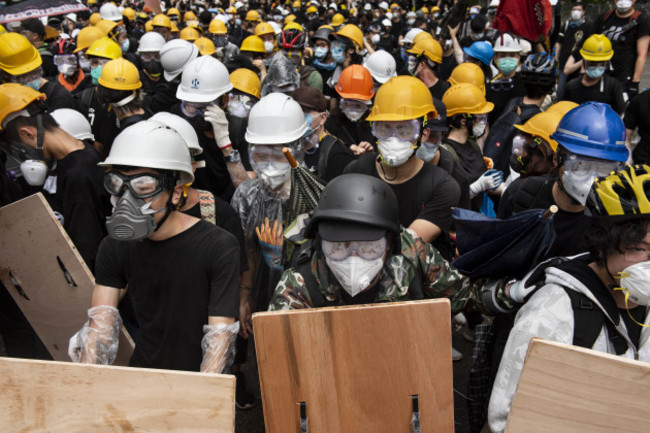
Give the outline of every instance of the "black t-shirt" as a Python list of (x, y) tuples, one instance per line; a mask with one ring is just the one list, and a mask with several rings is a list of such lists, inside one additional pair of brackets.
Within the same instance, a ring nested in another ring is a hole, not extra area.
[(440, 158), (437, 166), (443, 169), (456, 180), (460, 187), (460, 196), (458, 206), (465, 209), (470, 209), (469, 181), (465, 174), (462, 170), (458, 169), (458, 165), (454, 159), (453, 155), (449, 151), (442, 147), (439, 147), (440, 153)]
[[(498, 218), (506, 218), (520, 211), (531, 209), (547, 209), (552, 205), (556, 204), (552, 194), (552, 189), (556, 179), (549, 175), (517, 179), (508, 186), (499, 202)], [(585, 252), (587, 248), (585, 238), (585, 233), (590, 224), (590, 218), (582, 212), (568, 212), (560, 209), (553, 218), (553, 224), (556, 234), (556, 239), (546, 255), (542, 259), (559, 256), (571, 256)], [(523, 202), (530, 203), (527, 208), (522, 206)]]
[[(326, 135), (321, 141), (319, 146), (312, 154), (305, 151), (304, 162), (307, 167), (318, 175), (322, 179), (328, 182), (334, 178), (342, 174), (345, 167), (356, 158), (344, 143), (331, 135)], [(325, 166), (325, 173), (320, 173), (319, 167), (321, 156), (323, 155), (322, 151), (326, 145), (330, 145)]]
[(650, 122), (647, 120), (650, 113), (650, 91), (647, 90), (631, 100), (627, 107), (623, 118), (626, 129), (634, 130), (637, 127), (641, 140), (632, 153), (633, 160), (635, 164), (646, 164), (650, 163)]
[(572, 101), (578, 104), (589, 101), (601, 102), (609, 104), (619, 115), (622, 115), (625, 109), (625, 101), (623, 97), (623, 86), (619, 81), (610, 76), (604, 75), (600, 81), (594, 85), (590, 86), (585, 86), (582, 82), (582, 77), (575, 78), (568, 82), (563, 97), (564, 100)]
[[(400, 184), (388, 184), (397, 196), (399, 207), (399, 216), (401, 225), (408, 228), (415, 219), (424, 219), (438, 226), (443, 232), (447, 233), (452, 222), (451, 213), (452, 208), (458, 205), (460, 194), (460, 188), (457, 182), (441, 168), (425, 163), (422, 168), (412, 179)], [(380, 179), (375, 163), (379, 154), (364, 154), (355, 161), (349, 164), (343, 172), (347, 173), (359, 173), (371, 175)]]
[(239, 247), (237, 239), (221, 228), (200, 220), (196, 224), (179, 234), (163, 241), (146, 240), (126, 242), (106, 237), (100, 245), (96, 265), (96, 284), (117, 288), (127, 287), (133, 300), (140, 329), (129, 366), (195, 371), (199, 371), (202, 358), (201, 341), (203, 337), (203, 325), (207, 324), (209, 316), (237, 317), (239, 305)]
[(637, 25), (630, 27), (631, 17), (623, 18), (619, 18), (614, 11), (604, 22), (603, 19), (608, 12), (598, 18), (598, 22), (597, 33), (603, 34), (611, 41), (614, 54), (611, 61), (614, 71), (612, 75), (622, 83), (624, 83), (631, 79), (634, 73), (634, 69), (637, 56), (637, 49), (636, 44), (638, 39), (642, 37), (650, 34), (650, 21), (644, 12), (636, 19)]
[(48, 81), (39, 88), (39, 92), (46, 94), (46, 100), (49, 111), (50, 112), (60, 108), (68, 108), (73, 109), (75, 108), (74, 100), (71, 94), (60, 84), (56, 81)]
[(103, 185), (104, 169), (96, 165), (102, 160), (96, 150), (89, 143), (85, 143), (84, 148), (70, 153), (62, 159), (57, 161), (57, 187), (56, 194), (48, 197), (53, 210), (59, 212), (64, 217), (63, 226), (91, 271), (94, 271), (95, 256), (102, 240), (106, 235), (105, 219), (111, 212), (110, 198)]
[(592, 22), (585, 20), (579, 25), (571, 25), (571, 21), (567, 20), (564, 25), (559, 34), (557, 42), (561, 44), (561, 48), (558, 57), (558, 62), (561, 70), (564, 66), (570, 55), (576, 50), (581, 48), (584, 41), (591, 33)]
[(444, 80), (438, 79), (438, 81), (433, 86), (429, 87), (429, 90), (432, 96), (437, 99), (442, 100), (443, 97), (445, 93), (449, 88), (450, 84)]
[(464, 172), (465, 176), (469, 181), (471, 183), (477, 180), (487, 169), (483, 156), (478, 146), (470, 139), (465, 143), (461, 143), (447, 138), (442, 141), (450, 146), (456, 153), (459, 159), (460, 166), (459, 168)]
[(520, 73), (516, 73), (513, 78), (508, 80), (496, 78), (486, 85), (486, 99), (494, 104), (494, 108), (488, 115), (488, 120), (490, 124), (496, 121), (498, 118), (504, 111), (507, 104), (512, 98), (524, 96), (524, 89)]
[(96, 91), (96, 87), (92, 87), (74, 95), (78, 100), (79, 110), (88, 120), (91, 126), (93, 134), (96, 140), (104, 146), (106, 153), (110, 151), (114, 138), (118, 135), (118, 129), (115, 116), (113, 111), (109, 112), (98, 100)]
[(348, 147), (354, 144), (358, 144), (363, 141), (369, 142), (374, 145), (376, 140), (372, 133), (370, 123), (364, 120), (370, 112), (368, 111), (364, 116), (356, 122), (351, 122), (344, 114), (340, 112), (327, 118), (325, 125), (325, 129), (344, 143)]
[(442, 57), (442, 61), (438, 68), (436, 72), (436, 76), (440, 79), (446, 81), (448, 80), (453, 70), (458, 64), (456, 60), (455, 55), (452, 53), (451, 55)]

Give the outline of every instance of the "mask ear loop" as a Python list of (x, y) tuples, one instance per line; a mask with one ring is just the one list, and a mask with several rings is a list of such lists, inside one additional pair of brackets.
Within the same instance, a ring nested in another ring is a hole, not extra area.
[[(643, 327), (650, 328), (650, 325), (648, 325), (638, 322), (631, 314), (628, 306), (629, 290), (623, 287), (615, 287), (614, 290), (617, 291), (622, 291), (624, 294), (625, 307), (628, 315), (634, 323), (638, 325)], [(618, 272), (618, 279), (630, 277), (630, 274), (626, 272)]]

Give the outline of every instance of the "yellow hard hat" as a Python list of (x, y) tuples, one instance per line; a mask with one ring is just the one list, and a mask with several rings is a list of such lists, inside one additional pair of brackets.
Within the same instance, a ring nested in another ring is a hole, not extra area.
[(245, 38), (242, 42), (240, 47), (240, 51), (245, 51), (262, 53), (266, 53), (263, 40), (258, 36), (252, 35)]
[(286, 25), (295, 21), (296, 17), (294, 14), (291, 14), (286, 16), (283, 23)]
[(90, 6), (96, 4), (97, 4), (97, 0), (87, 0), (87, 5)]
[(37, 100), (45, 100), (45, 95), (27, 86), (16, 83), (8, 83), (0, 85), (0, 129), (6, 118), (11, 114), (23, 110), (33, 102)]
[(135, 90), (143, 86), (139, 78), (139, 73), (137, 68), (134, 64), (123, 58), (119, 58), (110, 61), (105, 64), (102, 69), (101, 75), (98, 82), (103, 87), (115, 90)]
[(90, 25), (95, 25), (101, 21), (101, 17), (99, 13), (96, 12), (90, 15), (89, 20)]
[(300, 0), (296, 0), (292, 3), (292, 7), (298, 7), (298, 9), (301, 5), (301, 1)]
[(94, 26), (101, 30), (101, 31), (105, 33), (103, 34), (110, 37), (114, 37), (118, 36), (113, 33), (118, 25), (118, 23), (117, 22), (108, 20), (102, 20)]
[(447, 109), (447, 117), (462, 113), (473, 114), (485, 114), (490, 112), (494, 109), (494, 104), (487, 101), (482, 91), (475, 85), (467, 83), (460, 83), (452, 86), (444, 93), (442, 101), (445, 105)]
[(398, 8), (399, 10), (400, 6), (396, 3), (392, 3), (389, 8), (389, 9), (393, 10), (392, 9)]
[(153, 31), (153, 24), (152, 20), (148, 20), (150, 21), (145, 22), (145, 32), (149, 32)]
[(59, 31), (53, 27), (48, 25), (46, 25), (45, 27), (44, 25), (45, 33), (44, 40), (47, 41), (58, 39), (61, 35)]
[(195, 28), (191, 27), (186, 27), (181, 30), (180, 35), (180, 39), (186, 40), (190, 42), (192, 42), (196, 40), (202, 36), (200, 34)]
[(114, 41), (107, 37), (103, 37), (91, 43), (91, 44), (85, 54), (87, 56), (93, 56), (98, 57), (107, 58), (112, 60), (117, 59), (122, 57), (122, 52), (119, 45)]
[(218, 19), (213, 19), (210, 23), (209, 25), (208, 32), (214, 34), (227, 34), (227, 28), (224, 22)]
[(42, 65), (42, 59), (36, 48), (22, 35), (18, 33), (8, 32), (0, 35), (0, 69), (12, 75), (21, 75), (34, 70)]
[(441, 63), (442, 59), (442, 48), (439, 42), (432, 38), (424, 38), (413, 44), (410, 50), (406, 51), (409, 53), (416, 55), (416, 56), (425, 55), (427, 58), (436, 63)]
[(425, 6), (424, 6), (420, 9), (424, 14), (428, 14), (429, 13), (429, 9)]
[(98, 28), (94, 26), (90, 26), (84, 28), (80, 30), (77, 36), (77, 44), (74, 53), (85, 50), (95, 41), (105, 36), (104, 32)]
[(599, 34), (594, 34), (585, 40), (581, 49), (580, 48), (580, 53), (584, 60), (591, 61), (608, 61), (613, 57), (614, 53), (611, 42), (605, 35)]
[(348, 24), (344, 26), (338, 31), (332, 35), (348, 38), (355, 43), (357, 49), (363, 48), (363, 42), (364, 38), (363, 33), (359, 27), (353, 24)]
[(580, 105), (576, 103), (571, 101), (562, 100), (548, 107), (546, 111), (549, 112), (555, 112), (560, 114), (563, 116), (571, 110), (579, 106)]
[(167, 16), (169, 17), (173, 15), (179, 17), (180, 17), (180, 13), (178, 9), (176, 8), (169, 8), (167, 12)]
[(270, 34), (271, 35), (275, 35), (275, 31), (271, 25), (269, 23), (265, 22), (261, 22), (255, 27), (254, 34), (258, 36)]
[(0, 34), (4, 33), (6, 32), (6, 28), (1, 24), (0, 25)]
[(230, 74), (230, 80), (234, 88), (242, 92), (253, 96), (259, 99), (261, 96), (261, 83), (259, 77), (252, 71), (246, 68), (238, 68)]
[(126, 7), (124, 10), (123, 9), (122, 16), (127, 18), (130, 21), (134, 21), (136, 17), (136, 13), (134, 9), (130, 7)]
[(485, 81), (485, 76), (480, 66), (469, 62), (464, 62), (454, 68), (451, 73), (448, 82), (452, 85), (463, 83), (468, 83), (479, 87), (484, 95), (486, 94)]
[(557, 141), (553, 140), (551, 136), (556, 130), (559, 123), (563, 116), (563, 115), (557, 112), (547, 111), (536, 114), (522, 125), (513, 125), (518, 129), (531, 135), (543, 138), (550, 146), (553, 151), (556, 151), (558, 145)]
[(212, 55), (216, 53), (216, 49), (214, 43), (209, 39), (205, 37), (200, 37), (193, 42), (198, 48), (201, 55)]
[(228, 14), (237, 14), (237, 9), (233, 6), (231, 6), (227, 8), (225, 12)]
[(308, 8), (307, 9), (307, 13), (310, 14), (314, 13), (318, 13), (318, 11), (317, 7), (312, 5)]
[(246, 21), (260, 21), (260, 19), (258, 11), (254, 10), (249, 10), (246, 15), (245, 18)]
[(170, 28), (171, 33), (179, 33), (179, 29), (177, 24), (175, 23), (177, 22), (172, 21), (171, 24), (171, 30)]
[(430, 12), (432, 13), (436, 12), (440, 12), (440, 7), (436, 6), (434, 6), (432, 7)]
[(191, 11), (186, 11), (184, 14), (184, 20), (185, 22), (195, 20), (197, 20), (197, 17), (195, 13)]
[(160, 27), (164, 27), (170, 29), (172, 28), (171, 24), (171, 20), (165, 15), (163, 14), (157, 14), (152, 20), (152, 25), (155, 26)]
[(417, 44), (418, 43), (423, 40), (434, 39), (430, 32), (424, 31), (423, 31), (414, 36), (413, 41), (413, 45)]
[(343, 24), (345, 19), (343, 15), (339, 13), (336, 13), (332, 18), (331, 24), (333, 27), (337, 27)]
[(302, 32), (304, 32), (304, 28), (298, 23), (296, 22), (292, 22), (290, 23), (289, 23), (283, 27), (282, 31), (293, 29), (298, 30)]
[(390, 79), (379, 88), (376, 94), (373, 106), (369, 115), (366, 120), (371, 121), (396, 121), (416, 119), (428, 116), (437, 117), (437, 112), (434, 107), (432, 95), (424, 83), (420, 80), (411, 76), (398, 76)]

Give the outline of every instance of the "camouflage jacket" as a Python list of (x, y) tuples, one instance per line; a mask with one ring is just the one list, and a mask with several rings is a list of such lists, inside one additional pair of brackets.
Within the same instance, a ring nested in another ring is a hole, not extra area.
[[(424, 279), (423, 290), (426, 299), (442, 298), (450, 298), (452, 312), (458, 312), (467, 307), (481, 309), (481, 290), (486, 280), (470, 281), (449, 264), (434, 247), (418, 238), (414, 238), (404, 229), (401, 236), (402, 254), (388, 256), (380, 273), (378, 284), (379, 288), (374, 303), (412, 300), (408, 292), (411, 280), (417, 275), (416, 265), (421, 266)], [(308, 308), (315, 307), (305, 283), (303, 277), (296, 269), (292, 268), (284, 271), (270, 302), (269, 311)], [(336, 306), (347, 305), (341, 294), (343, 289), (335, 277), (327, 267), (324, 257), (315, 251), (311, 258), (311, 271), (319, 285), (319, 289), (328, 306)], [(497, 293), (498, 301), (508, 309), (512, 303), (503, 292), (504, 281)]]

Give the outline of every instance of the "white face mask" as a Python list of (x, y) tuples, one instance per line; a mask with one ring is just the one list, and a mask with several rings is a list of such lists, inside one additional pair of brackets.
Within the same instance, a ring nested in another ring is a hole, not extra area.
[(630, 266), (624, 269), (621, 273), (620, 285), (626, 295), (627, 298), (636, 304), (646, 306), (650, 306), (650, 284), (648, 283), (650, 280), (650, 261), (644, 261)]
[(264, 169), (259, 173), (261, 180), (269, 186), (273, 190), (277, 189), (291, 178), (291, 167), (289, 163), (275, 163), (271, 166)]
[(431, 161), (436, 155), (438, 151), (439, 147), (439, 143), (422, 142), (420, 146), (416, 151), (416, 156), (426, 162)]
[(249, 108), (241, 101), (233, 100), (228, 103), (227, 109), (229, 113), (233, 116), (240, 118), (244, 118), (248, 117), (249, 112)]
[(587, 178), (581, 177), (577, 178), (567, 171), (565, 171), (561, 178), (564, 189), (567, 194), (576, 201), (583, 206), (586, 204), (587, 197), (593, 183), (597, 176), (597, 173), (592, 172)]
[(357, 121), (364, 115), (367, 110), (362, 110), (342, 109), (343, 114), (352, 122), (356, 122)]
[(387, 139), (378, 141), (378, 148), (381, 155), (382, 162), (386, 165), (392, 167), (396, 167), (404, 164), (413, 154), (415, 150), (415, 146), (409, 141), (404, 141), (394, 136), (392, 136)]
[(371, 38), (371, 42), (376, 45), (377, 44), (380, 42), (380, 38), (381, 38), (379, 34), (373, 34)]
[(482, 120), (477, 123), (473, 125), (472, 130), (473, 137), (479, 138), (482, 137), (486, 130), (487, 124), (487, 120)]
[(59, 65), (57, 66), (59, 73), (63, 74), (63, 75), (68, 77), (73, 75), (75, 72), (77, 68), (75, 65), (63, 64), (65, 65)]
[(25, 160), (20, 165), (20, 169), (23, 176), (26, 182), (31, 186), (42, 186), (44, 183), (47, 176), (49, 170), (47, 165), (44, 161), (36, 160)]
[(343, 288), (350, 296), (354, 297), (367, 288), (381, 270), (385, 261), (381, 257), (377, 259), (369, 261), (357, 256), (352, 256), (340, 261), (331, 260), (326, 257), (326, 263)]
[(265, 41), (264, 43), (264, 47), (267, 54), (273, 52), (274, 48), (274, 46), (273, 42), (269, 41)]
[(571, 13), (571, 18), (573, 21), (577, 21), (581, 19), (582, 17), (582, 11), (578, 10), (572, 10)]
[(619, 0), (616, 2), (616, 6), (619, 11), (623, 13), (627, 12), (632, 6), (632, 1), (630, 0)]

